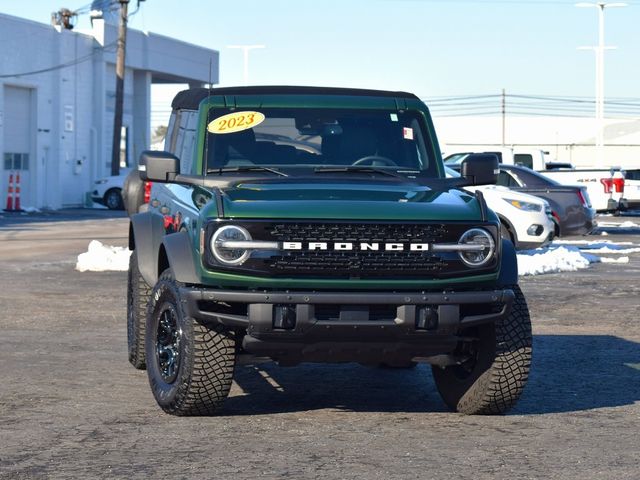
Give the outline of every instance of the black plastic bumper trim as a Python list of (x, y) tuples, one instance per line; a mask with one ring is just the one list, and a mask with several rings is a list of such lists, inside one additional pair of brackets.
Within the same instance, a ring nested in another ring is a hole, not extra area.
[[(271, 318), (260, 318), (270, 316), (273, 304), (286, 304), (297, 305), (298, 316), (302, 318), (302, 323), (314, 323), (319, 322), (313, 316), (313, 312), (303, 306), (324, 305), (397, 305), (398, 316), (395, 320), (383, 321), (348, 322), (321, 322), (323, 326), (347, 326), (358, 326), (361, 322), (363, 326), (392, 327), (414, 324), (416, 307), (423, 306), (438, 306), (441, 310), (442, 322), (447, 330), (491, 322), (508, 315), (515, 297), (512, 290), (504, 289), (487, 291), (431, 293), (421, 292), (312, 292), (264, 292), (217, 290), (192, 287), (183, 287), (180, 291), (188, 315), (201, 320), (222, 324), (226, 326), (246, 328), (258, 323), (271, 323)], [(248, 315), (237, 315), (200, 309), (199, 301), (248, 304)], [(503, 304), (499, 312), (459, 317), (455, 310), (440, 307), (481, 304)]]

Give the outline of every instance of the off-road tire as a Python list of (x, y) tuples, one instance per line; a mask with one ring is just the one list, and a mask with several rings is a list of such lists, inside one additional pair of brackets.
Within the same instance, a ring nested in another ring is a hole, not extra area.
[[(167, 413), (182, 416), (209, 415), (215, 413), (221, 406), (228, 395), (232, 382), (235, 364), (236, 342), (234, 334), (221, 326), (211, 326), (202, 324), (185, 314), (179, 291), (181, 284), (174, 279), (169, 268), (161, 275), (152, 292), (147, 311), (146, 349), (147, 371), (152, 392), (159, 406)], [(180, 332), (179, 344), (177, 348), (179, 360), (174, 379), (169, 381), (163, 376), (156, 346), (161, 315), (170, 310), (176, 317), (177, 328)]]
[(151, 294), (151, 288), (145, 281), (141, 275), (139, 270), (137, 258), (137, 252), (135, 249), (130, 256), (128, 275), (127, 296), (127, 333), (128, 355), (129, 362), (137, 369), (143, 370), (146, 368), (145, 357), (145, 331), (147, 304)]
[(475, 360), (465, 366), (432, 367), (435, 383), (444, 401), (452, 410), (467, 414), (501, 414), (510, 409), (520, 397), (527, 381), (530, 367), (532, 351), (532, 338), (530, 317), (526, 301), (519, 287), (515, 285), (510, 287), (515, 292), (515, 300), (509, 315), (495, 323), (472, 328), (459, 332), (463, 336), (474, 336), (478, 339)]

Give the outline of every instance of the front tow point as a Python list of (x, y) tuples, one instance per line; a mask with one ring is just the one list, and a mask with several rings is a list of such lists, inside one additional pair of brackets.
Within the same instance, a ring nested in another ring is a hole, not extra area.
[(273, 324), (273, 329), (278, 329), (291, 330), (295, 328), (296, 324), (296, 305), (292, 304), (287, 304), (283, 305), (274, 305)]
[(436, 309), (428, 306), (419, 308), (416, 318), (416, 329), (425, 330), (434, 330), (438, 328), (438, 313)]

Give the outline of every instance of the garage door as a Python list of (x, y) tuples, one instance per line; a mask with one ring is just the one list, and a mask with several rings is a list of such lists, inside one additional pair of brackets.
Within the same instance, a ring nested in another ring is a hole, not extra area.
[(4, 86), (4, 110), (3, 127), (4, 133), (3, 174), (5, 195), (9, 177), (12, 172), (15, 178), (18, 173), (20, 177), (21, 207), (35, 205), (31, 198), (30, 183), (30, 173), (34, 165), (32, 149), (34, 141), (34, 127), (31, 115), (31, 103), (32, 89)]

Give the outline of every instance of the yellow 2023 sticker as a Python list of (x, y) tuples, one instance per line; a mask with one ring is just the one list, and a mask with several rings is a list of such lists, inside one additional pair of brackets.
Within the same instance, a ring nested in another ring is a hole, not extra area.
[(262, 123), (265, 119), (265, 115), (259, 112), (251, 111), (243, 111), (241, 112), (234, 112), (217, 118), (209, 123), (207, 127), (208, 132), (216, 134), (225, 134), (238, 132), (252, 128)]

